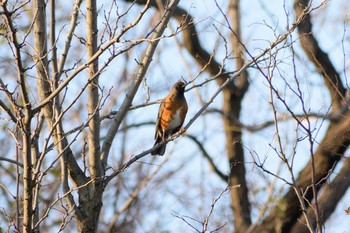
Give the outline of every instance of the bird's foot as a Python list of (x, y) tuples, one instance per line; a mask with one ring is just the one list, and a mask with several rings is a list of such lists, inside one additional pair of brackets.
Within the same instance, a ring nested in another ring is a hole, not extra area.
[(186, 129), (182, 127), (181, 127), (178, 132), (180, 135), (184, 134), (186, 131)]

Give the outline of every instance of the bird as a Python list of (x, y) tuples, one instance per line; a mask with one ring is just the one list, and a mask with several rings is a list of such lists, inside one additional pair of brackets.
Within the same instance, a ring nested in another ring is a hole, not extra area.
[[(155, 142), (154, 146), (161, 142), (163, 142), (170, 136), (178, 132), (181, 128), (184, 122), (188, 109), (187, 102), (184, 95), (184, 91), (186, 83), (181, 81), (177, 81), (173, 86), (169, 93), (162, 101), (159, 108), (158, 115), (156, 123), (155, 132)], [(166, 144), (164, 144), (150, 153), (153, 155), (164, 155), (166, 148)]]

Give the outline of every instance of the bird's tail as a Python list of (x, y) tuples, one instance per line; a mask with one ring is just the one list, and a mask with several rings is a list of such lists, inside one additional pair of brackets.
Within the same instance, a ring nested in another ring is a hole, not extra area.
[[(160, 156), (164, 155), (166, 148), (166, 144), (165, 144), (161, 146), (152, 152), (151, 151), (151, 155), (160, 155)], [(157, 137), (156, 141), (155, 142), (154, 146), (159, 143), (162, 142), (162, 138), (161, 137)]]

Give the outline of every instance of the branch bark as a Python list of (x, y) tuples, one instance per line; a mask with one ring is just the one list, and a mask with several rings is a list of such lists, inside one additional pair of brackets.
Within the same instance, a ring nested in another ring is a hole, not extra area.
[(215, 164), (212, 158), (208, 153), (206, 149), (205, 149), (203, 145), (195, 136), (188, 134), (185, 135), (192, 140), (198, 147), (200, 151), (201, 151), (203, 156), (207, 159), (209, 164), (211, 168), (224, 182), (228, 182), (229, 178), (229, 177), (220, 170)]
[(33, 228), (32, 220), (33, 216), (33, 190), (32, 169), (33, 163), (32, 165), (31, 150), (31, 118), (30, 109), (26, 109), (24, 118), (22, 122), (23, 126), (22, 130), (24, 131), (23, 134), (23, 173), (23, 233), (31, 233)]
[[(312, 31), (311, 15), (309, 13), (304, 19), (298, 26), (298, 32), (300, 36), (300, 42), (303, 49), (310, 61), (313, 63), (317, 70), (322, 76), (331, 96), (333, 112), (341, 111), (341, 103), (342, 99), (344, 99), (346, 91), (340, 79), (340, 76), (333, 65), (328, 56), (320, 47)], [(310, 5), (310, 0), (294, 0), (294, 8), (296, 17), (300, 17), (304, 11), (308, 9)]]
[[(89, 162), (91, 178), (94, 179), (97, 177), (102, 176), (104, 173), (100, 159), (100, 125), (99, 102), (99, 78), (95, 76), (98, 71), (98, 60), (96, 59), (95, 61), (89, 64), (88, 71), (89, 84), (88, 85), (88, 114), (90, 119), (88, 124), (89, 128), (88, 140), (89, 152)], [(86, 3), (86, 8), (87, 12), (86, 15), (87, 35), (87, 39), (86, 44), (89, 60), (97, 51), (97, 37), (98, 33), (97, 24), (96, 0), (87, 0)]]
[[(230, 186), (240, 185), (240, 188), (232, 189), (230, 193), (231, 197), (231, 207), (233, 211), (234, 217), (235, 232), (240, 233), (246, 232), (251, 224), (250, 210), (251, 208), (248, 196), (248, 189), (245, 174), (246, 176), (244, 153), (242, 143), (242, 133), (241, 129), (234, 119), (239, 119), (241, 110), (242, 101), (249, 86), (248, 79), (248, 73), (246, 69), (237, 79), (236, 84), (236, 88), (226, 88), (223, 93), (224, 98), (223, 109), (224, 115), (223, 119), (226, 138), (226, 148), (230, 166)], [(232, 0), (229, 5), (229, 13), (231, 17), (231, 40), (232, 48), (236, 63), (236, 68), (238, 69), (242, 67), (245, 63), (243, 54), (241, 33), (240, 16), (240, 0)]]

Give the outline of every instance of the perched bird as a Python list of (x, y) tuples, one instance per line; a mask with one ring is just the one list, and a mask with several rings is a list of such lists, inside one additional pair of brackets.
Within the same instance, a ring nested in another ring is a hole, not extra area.
[[(184, 95), (184, 91), (186, 84), (181, 81), (175, 83), (168, 95), (163, 99), (160, 106), (156, 123), (155, 134), (155, 145), (160, 142), (165, 141), (169, 136), (178, 132), (183, 124), (188, 108), (186, 100)], [(164, 155), (166, 148), (166, 143), (151, 153), (153, 155)]]

